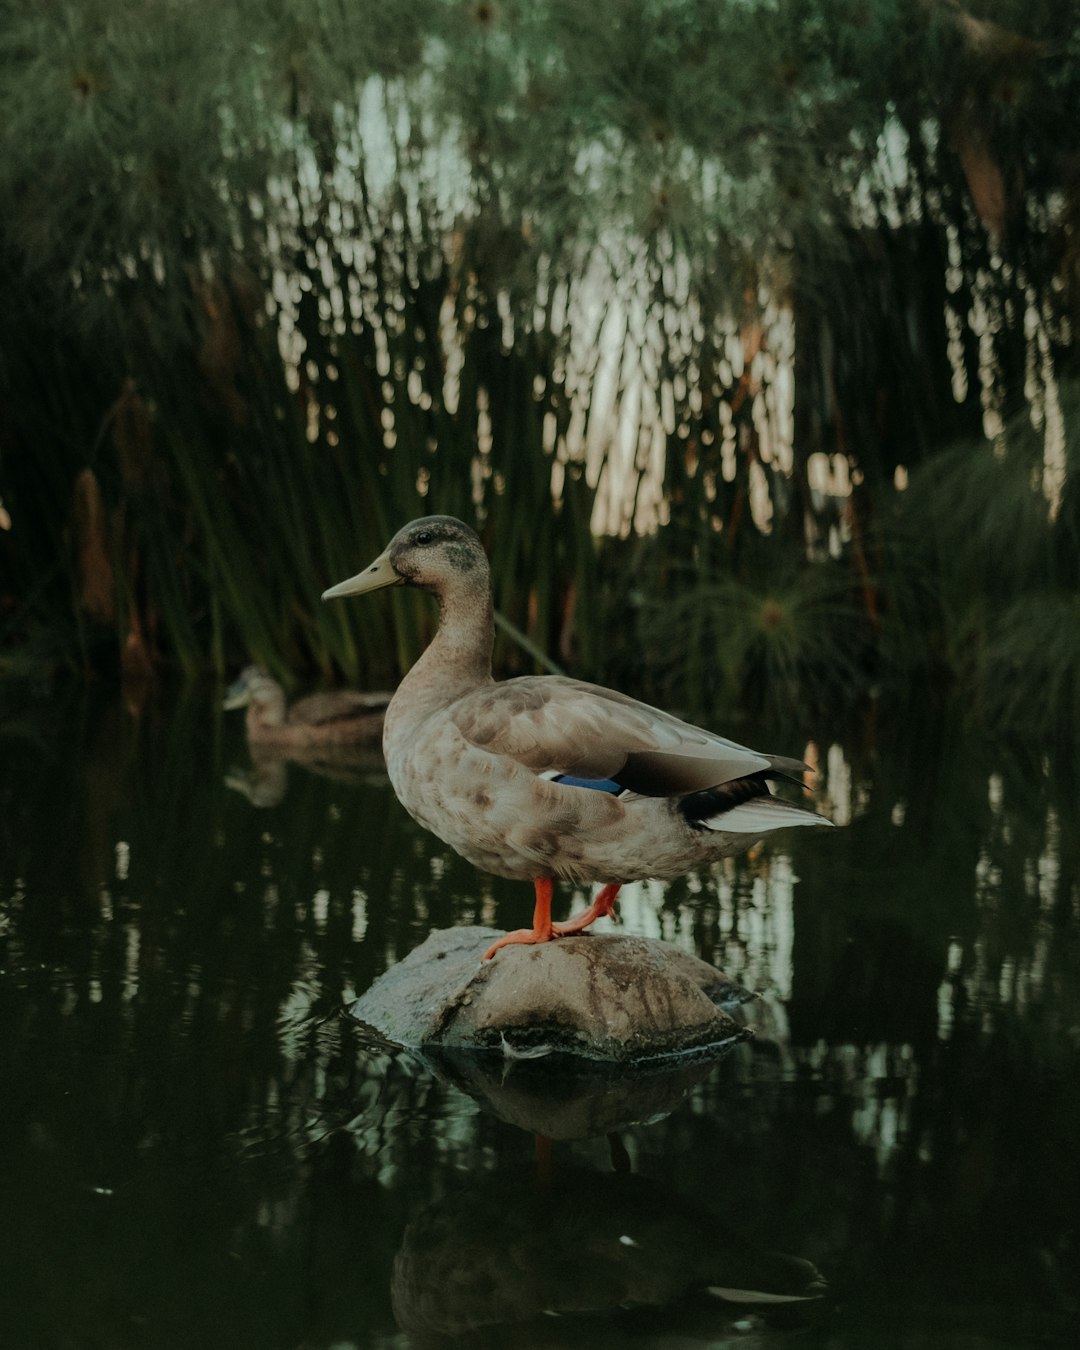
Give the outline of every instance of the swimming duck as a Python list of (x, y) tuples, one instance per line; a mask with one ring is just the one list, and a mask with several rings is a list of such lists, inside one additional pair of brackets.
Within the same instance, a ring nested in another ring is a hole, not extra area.
[(287, 709), (284, 691), (263, 666), (253, 665), (246, 667), (228, 690), (223, 703), (224, 710), (246, 708), (245, 726), (249, 741), (254, 744), (294, 749), (316, 746), (377, 741), (381, 732), (384, 711), (390, 700), (389, 694), (338, 690), (323, 692), (304, 697)]
[[(621, 884), (645, 878), (668, 879), (747, 848), (772, 829), (833, 823), (803, 807), (772, 796), (769, 780), (800, 781), (806, 766), (796, 760), (759, 753), (607, 688), (560, 676), (528, 676), (496, 683), (490, 669), (495, 628), (489, 563), (476, 533), (455, 517), (429, 516), (405, 525), (368, 568), (324, 592), (323, 600), (356, 595), (395, 585), (417, 586), (437, 598), (441, 617), (435, 638), (401, 682), (386, 712), (382, 742), (389, 775), (398, 798), (415, 819), (477, 867), (502, 877), (533, 880), (536, 896), (532, 927), (509, 933), (490, 947), (485, 960), (506, 944), (542, 942), (582, 931), (599, 917), (611, 914)], [(554, 879), (605, 883), (587, 910), (562, 924), (550, 920)]]

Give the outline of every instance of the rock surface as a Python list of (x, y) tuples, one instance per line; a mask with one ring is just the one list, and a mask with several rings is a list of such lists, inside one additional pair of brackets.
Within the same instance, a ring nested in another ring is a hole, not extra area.
[(492, 961), (480, 963), (483, 953), (501, 933), (487, 928), (460, 927), (433, 931), (423, 943), (384, 975), (347, 1010), (390, 1042), (412, 1049), (492, 1049), (514, 1058), (535, 1050), (612, 1063), (626, 1063), (723, 1049), (749, 1034), (727, 1011), (754, 997), (713, 967), (665, 943), (645, 938), (610, 934), (571, 937), (538, 945), (503, 948)]

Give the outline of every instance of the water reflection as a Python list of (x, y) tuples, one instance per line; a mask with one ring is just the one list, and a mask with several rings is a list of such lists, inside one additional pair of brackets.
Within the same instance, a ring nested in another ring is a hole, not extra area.
[(594, 1066), (568, 1064), (564, 1058), (542, 1065), (510, 1062), (482, 1052), (430, 1051), (424, 1058), (438, 1076), (469, 1095), (496, 1117), (525, 1131), (554, 1141), (605, 1137), (638, 1123), (647, 1123), (668, 1116), (713, 1069), (718, 1059), (735, 1047), (733, 1040), (724, 1051), (680, 1058), (661, 1069), (615, 1070), (601, 1071)]
[[(545, 1315), (568, 1316), (669, 1308), (696, 1295), (700, 1304), (713, 1303), (710, 1319), (717, 1334), (745, 1315), (747, 1305), (774, 1313), (782, 1307), (786, 1320), (825, 1293), (825, 1286), (811, 1263), (773, 1252), (755, 1252), (719, 1224), (715, 1215), (651, 1180), (620, 1171), (603, 1174), (572, 1167), (550, 1176), (542, 1163), (536, 1176), (526, 1170), (488, 1175), (477, 1183), (454, 1191), (410, 1220), (394, 1262), (392, 1292), (394, 1312), (401, 1327), (427, 1344), (472, 1333), (481, 1328), (529, 1323)], [(587, 1345), (596, 1334), (595, 1320), (562, 1328), (562, 1343)]]
[[(533, 1138), (479, 1104), (465, 1079), (371, 1046), (333, 1014), (436, 927), (476, 921), (518, 927), (532, 904), (519, 886), (480, 876), (409, 822), (374, 769), (346, 782), (288, 765), (283, 796), (259, 809), (224, 783), (228, 765), (248, 762), (241, 738), (224, 734), (209, 697), (131, 711), (105, 702), (52, 706), (0, 755), (0, 1121), (6, 1242), (0, 1316), (13, 1347), (67, 1344), (397, 1346), (405, 1343), (395, 1315), (429, 1299), (407, 1274), (451, 1207), (462, 1210), (473, 1243), (512, 1180), (536, 1182)], [(852, 820), (845, 829), (725, 863), (710, 875), (629, 890), (626, 927), (680, 943), (760, 991), (758, 1034), (664, 1104), (641, 1099), (619, 1139), (633, 1175), (615, 1174), (606, 1137), (555, 1142), (551, 1185), (582, 1196), (582, 1212), (621, 1214), (631, 1192), (674, 1207), (673, 1225), (709, 1221), (718, 1253), (790, 1252), (827, 1274), (826, 1321), (806, 1334), (828, 1345), (941, 1345), (954, 1333), (970, 1345), (1068, 1343), (1074, 1328), (1080, 1174), (1073, 1141), (1080, 1108), (1080, 836), (1068, 827), (1080, 798), (1070, 767), (963, 742), (948, 724), (910, 723), (901, 739), (873, 727), (817, 737), (828, 792)], [(714, 1297), (673, 1310), (591, 1314), (591, 1343), (659, 1345), (675, 1333), (715, 1340), (726, 1333)], [(533, 1190), (515, 1202), (523, 1215), (548, 1205), (545, 1230), (566, 1258), (572, 1207), (557, 1212)], [(524, 1123), (522, 1067), (495, 1076), (501, 1116)], [(513, 1333), (513, 1344), (543, 1343), (543, 1322)], [(737, 1279), (718, 1264), (708, 1281)]]
[(337, 782), (356, 785), (373, 778), (380, 783), (386, 775), (381, 752), (377, 747), (351, 745), (299, 748), (278, 747), (254, 744), (249, 746), (249, 763), (238, 762), (230, 766), (224, 777), (225, 785), (244, 796), (252, 806), (262, 809), (280, 806), (286, 797), (290, 764), (300, 772), (308, 772)]

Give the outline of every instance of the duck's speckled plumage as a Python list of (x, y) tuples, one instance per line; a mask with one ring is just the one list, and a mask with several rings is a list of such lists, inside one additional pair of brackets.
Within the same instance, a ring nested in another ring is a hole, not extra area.
[[(387, 711), (382, 742), (394, 791), (414, 818), (476, 866), (505, 878), (621, 882), (646, 878), (668, 879), (745, 848), (771, 828), (832, 822), (770, 795), (766, 779), (797, 776), (804, 767), (796, 761), (758, 753), (609, 689), (557, 676), (527, 677), (496, 683), (490, 671), (494, 629), (489, 567), (478, 538), (467, 526), (450, 517), (428, 517), (403, 528), (368, 570), (326, 592), (328, 599), (399, 583), (420, 586), (437, 596), (441, 612), (437, 635), (401, 683)], [(596, 791), (552, 781), (561, 775), (617, 781), (623, 792)]]

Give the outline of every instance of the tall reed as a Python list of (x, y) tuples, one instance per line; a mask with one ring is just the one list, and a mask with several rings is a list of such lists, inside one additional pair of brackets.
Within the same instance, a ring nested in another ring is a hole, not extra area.
[[(878, 7), (856, 20), (835, 0), (803, 7), (617, 4), (601, 18), (564, 3), (476, 5), (393, 0), (376, 21), (367, 6), (195, 2), (118, 27), (114, 0), (14, 14), (0, 42), (0, 117), (9, 132), (0, 180), (11, 209), (0, 229), (0, 383), (9, 413), (0, 431), (0, 617), (5, 645), (74, 667), (223, 669), (245, 660), (382, 683), (415, 657), (433, 622), (420, 597), (397, 593), (384, 605), (320, 607), (320, 590), (362, 563), (405, 518), (434, 509), (476, 522), (492, 554), (504, 626), (561, 664), (594, 674), (616, 667), (694, 702), (714, 687), (860, 693), (880, 684), (897, 626), (919, 625), (918, 649), (936, 647), (955, 676), (966, 672), (948, 592), (960, 576), (947, 552), (924, 558), (915, 590), (893, 485), (961, 438), (982, 437), (970, 473), (983, 473), (1019, 407), (1054, 410), (1059, 377), (1073, 364), (1069, 228), (1077, 198), (1057, 127), (1080, 90), (1072, 32), (1050, 0), (1029, 6), (1024, 33), (986, 25), (952, 6)], [(1043, 418), (1043, 454), (1075, 434), (1068, 418)], [(500, 667), (533, 669), (529, 648), (502, 636)], [(681, 667), (668, 659), (675, 613), (689, 653)], [(627, 611), (635, 614), (635, 651), (622, 639)], [(905, 600), (941, 585), (942, 603)], [(1070, 460), (1057, 494), (1075, 492)]]

